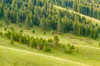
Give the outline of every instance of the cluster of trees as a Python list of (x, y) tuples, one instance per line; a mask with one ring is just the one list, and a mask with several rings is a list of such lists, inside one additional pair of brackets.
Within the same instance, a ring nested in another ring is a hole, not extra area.
[[(71, 2), (69, 3), (68, 3), (70, 6), (71, 4), (73, 8), (73, 1), (71, 0), (62, 0), (60, 1), (62, 2), (59, 2), (60, 0), (58, 1), (59, 0), (46, 0), (48, 1), (42, 0), (16, 0), (18, 1), (14, 0), (2, 0), (0, 3), (0, 16), (3, 17), (4, 17), (6, 24), (9, 24), (9, 22), (14, 23), (22, 23), (28, 27), (32, 27), (34, 25), (39, 26), (44, 30), (48, 30), (52, 29), (53, 30), (57, 30), (59, 32), (64, 33), (68, 32), (72, 32), (76, 35), (87, 36), (92, 37), (94, 39), (98, 38), (98, 36), (99, 30), (98, 32), (99, 27), (97, 25), (93, 25), (90, 21), (87, 22), (85, 18), (86, 17), (81, 17), (80, 15), (73, 13), (68, 12), (67, 10), (65, 11), (53, 8), (52, 3), (51, 5), (52, 2), (57, 3), (62, 3), (63, 1), (63, 5), (65, 3), (67, 4), (67, 3), (65, 1)], [(77, 2), (76, 0), (75, 2)], [(50, 1), (51, 3), (49, 3)], [(86, 10), (85, 8), (84, 10)]]
[(52, 7), (50, 11), (49, 9), (49, 15), (46, 16), (48, 17), (45, 17), (43, 16), (40, 21), (40, 26), (41, 26), (43, 30), (54, 29), (52, 30), (57, 30), (59, 32), (64, 33), (69, 32), (73, 32), (75, 35), (88, 36), (94, 39), (97, 39), (98, 37), (99, 32), (99, 28), (98, 25), (94, 25), (89, 21), (87, 22), (85, 18), (86, 17), (81, 17), (80, 15), (73, 13), (71, 13), (67, 11), (60, 10), (56, 10), (53, 8)]
[(69, 7), (74, 9), (72, 10), (74, 10), (81, 13), (95, 18), (100, 20), (100, 5), (99, 7), (100, 3), (100, 0), (92, 0), (94, 1), (88, 0), (52, 0), (51, 2), (54, 4), (65, 7)]
[(58, 36), (54, 36), (54, 39), (53, 40), (51, 39), (46, 40), (42, 38), (34, 38), (33, 36), (25, 35), (24, 35), (21, 33), (20, 32), (18, 33), (14, 31), (8, 31), (3, 34), (2, 32), (0, 32), (0, 36), (4, 35), (5, 36), (12, 41), (11, 42), (11, 43), (15, 43), (13, 42), (15, 41), (28, 46), (32, 48), (37, 48), (38, 50), (42, 50), (46, 52), (51, 52), (52, 48), (55, 49), (59, 50), (63, 50), (63, 52), (68, 53), (73, 53), (71, 52), (75, 51), (74, 45), (71, 45), (69, 44), (66, 46), (59, 43), (59, 37)]

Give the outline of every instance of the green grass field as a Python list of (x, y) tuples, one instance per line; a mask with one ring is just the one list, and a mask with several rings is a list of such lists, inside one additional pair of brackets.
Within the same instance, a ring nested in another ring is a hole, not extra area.
[[(39, 56), (41, 55), (45, 56), (46, 54), (47, 58), (51, 58), (52, 57), (51, 61), (52, 59), (52, 62), (50, 63), (54, 63), (54, 66), (55, 66), (55, 64), (59, 63), (60, 65), (60, 60), (62, 63), (62, 60), (65, 64), (63, 65), (66, 66), (66, 64), (69, 65), (72, 63), (73, 64), (77, 64), (75, 65), (79, 64), (79, 66), (82, 64), (82, 65), (86, 64), (84, 65), (93, 65), (98, 66), (100, 65), (99, 61), (100, 63), (100, 50), (99, 48), (95, 48), (81, 47), (77, 47), (77, 46), (75, 47), (79, 49), (79, 52), (75, 52), (72, 54), (67, 54), (57, 51), (53, 51), (50, 53), (46, 53), (42, 51), (39, 51), (35, 49), (30, 48), (24, 45), (18, 44), (20, 43), (15, 42), (15, 44), (13, 45), (9, 42), (11, 41), (5, 38), (1, 37), (0, 38), (0, 59), (2, 59), (0, 62), (2, 61), (2, 63), (0, 63), (0, 65), (1, 65), (5, 63), (8, 65), (10, 64), (12, 65), (18, 63), (17, 65), (20, 64), (18, 65), (26, 63), (28, 66), (28, 63), (29, 61), (31, 65), (32, 64), (34, 63), (30, 62), (31, 61), (33, 60), (33, 61), (37, 62), (35, 60), (39, 60), (37, 59), (42, 57), (39, 57), (38, 57), (34, 60), (34, 59), (35, 55), (28, 55), (30, 58), (30, 56), (34, 58), (26, 61), (26, 59), (30, 59), (29, 58), (23, 59), (23, 58), (20, 60), (24, 60), (20, 63), (18, 60), (20, 58), (15, 58), (18, 57), (23, 57), (25, 55), (26, 57), (27, 52), (29, 53), (36, 54), (36, 57), (38, 53)], [(9, 57), (9, 59), (12, 59), (11, 63), (7, 58)], [(58, 61), (56, 63), (54, 60), (54, 59)], [(40, 66), (41, 64), (41, 60), (38, 62), (40, 62)], [(45, 60), (49, 62), (50, 62), (50, 60)], [(13, 61), (13, 59), (14, 57), (15, 61)], [(62, 64), (61, 62), (61, 66), (63, 66)], [(15, 53), (18, 52), (18, 54)], [(42, 63), (46, 64), (44, 63), (43, 61)], [(24, 52), (25, 50), (25, 54)], [(23, 55), (20, 55), (21, 54)]]
[[(65, 65), (64, 66), (67, 64), (68, 65), (75, 63), (76, 65), (79, 64), (79, 65), (80, 66), (80, 64), (85, 65), (83, 64), (89, 65), (98, 66), (100, 65), (99, 61), (100, 63), (100, 53), (99, 40), (94, 40), (90, 38), (86, 37), (84, 37), (76, 36), (71, 33), (70, 34), (66, 33), (67, 34), (63, 34), (63, 36), (61, 35), (59, 35), (60, 41), (60, 43), (65, 44), (65, 45), (69, 43), (74, 45), (77, 51), (78, 48), (79, 52), (73, 52), (72, 54), (68, 54), (61, 52), (55, 50), (50, 53), (46, 53), (42, 51), (39, 51), (35, 49), (30, 48), (26, 46), (20, 44), (16, 42), (15, 43), (14, 45), (11, 45), (10, 40), (8, 40), (8, 39), (4, 37), (0, 37), (0, 46), (1, 46), (0, 48), (2, 48), (2, 52), (0, 54), (2, 54), (5, 47), (7, 49), (12, 48), (16, 50), (12, 51), (11, 50), (11, 49), (8, 51), (5, 52), (10, 52), (12, 53), (12, 57), (11, 55), (10, 58), (14, 58), (13, 57), (18, 61), (18, 60), (19, 59), (14, 57), (14, 55), (16, 54), (12, 52), (19, 51), (19, 55), (22, 51), (23, 50), (26, 52), (21, 54), (23, 55), (19, 56), (22, 57), (26, 54), (27, 54), (27, 50), (30, 54), (30, 52), (34, 53), (32, 54), (37, 53), (40, 55), (39, 56), (42, 54), (44, 56), (46, 55), (48, 59), (49, 57), (52, 61), (44, 59), (45, 62), (45, 60), (49, 62), (50, 61), (52, 64), (52, 66), (54, 62), (56, 64), (61, 62), (60, 61), (62, 62), (62, 59), (64, 64), (65, 62)], [(40, 27), (36, 27), (35, 25), (32, 29), (27, 28), (29, 29), (23, 27), (19, 28), (17, 24), (16, 25), (14, 24), (10, 24), (8, 30), (10, 30), (10, 27), (14, 27), (15, 31), (20, 32), (18, 31), (23, 30), (24, 35), (25, 34), (29, 34), (30, 36), (34, 36), (35, 38), (37, 37), (41, 37), (45, 39), (51, 39), (49, 38), (53, 39), (54, 35), (52, 35), (52, 31), (47, 31), (46, 35), (43, 35), (43, 32)], [(26, 61), (26, 59), (20, 59), (24, 61), (20, 63), (18, 62), (17, 63), (19, 63), (19, 65), (22, 64), (26, 63), (26, 65), (30, 62), (30, 64), (34, 64), (33, 63), (29, 61), (33, 61), (31, 60), (35, 61), (36, 60), (32, 59), (28, 61)], [(16, 64), (16, 63), (16, 61), (15, 61), (11, 63), (4, 58), (1, 58), (6, 60), (2, 61), (1, 59), (2, 63), (2, 64), (6, 62), (8, 65), (10, 64), (14, 65), (12, 64)], [(4, 25), (3, 23), (3, 27), (0, 27), (0, 31), (1, 31), (5, 32), (4, 27), (6, 27), (5, 23)], [(37, 56), (34, 55), (27, 55), (30, 57), (30, 56), (34, 58), (35, 57)], [(32, 33), (33, 28), (35, 31), (35, 33)], [(40, 61), (40, 66), (42, 62), (43, 63), (40, 59), (39, 63)], [(8, 55), (5, 56), (9, 56), (9, 54), (7, 53)], [(52, 59), (50, 58), (52, 55)], [(4, 21), (2, 20), (1, 20), (2, 22)], [(57, 62), (54, 61), (57, 60)], [(40, 58), (41, 58), (41, 57), (37, 57)], [(27, 58), (27, 60), (28, 59), (30, 58)], [(56, 59), (59, 58), (61, 59)], [(16, 57), (18, 57), (17, 55)], [(67, 62), (68, 60), (68, 64)], [(49, 64), (48, 62), (47, 64)], [(60, 64), (62, 65), (62, 63)], [(54, 66), (56, 66), (55, 64)], [(36, 63), (37, 65), (37, 62)]]
[[(93, 47), (97, 47), (98, 49), (99, 45), (100, 42), (98, 38), (98, 40), (94, 40), (90, 38), (86, 37), (76, 36), (71, 33), (65, 33), (62, 35), (58, 35), (60, 39), (60, 43), (67, 44), (71, 44), (81, 46), (86, 46)], [(10, 24), (8, 30), (10, 30), (10, 27), (14, 27), (15, 31), (20, 32), (18, 31), (23, 30), (23, 34), (27, 34), (31, 36), (34, 36), (36, 39), (36, 37), (41, 38), (41, 37), (45, 39), (53, 39), (54, 35), (52, 35), (52, 29), (51, 31), (47, 31), (46, 34), (47, 35), (43, 35), (44, 30), (43, 32), (42, 29), (39, 27), (34, 26), (34, 27), (30, 29), (29, 28), (27, 29), (23, 27), (19, 28), (21, 27), (18, 27), (18, 25), (12, 24)], [(3, 25), (5, 26), (1, 27), (0, 31), (1, 29), (1, 31), (5, 32), (4, 28), (7, 26)], [(32, 33), (33, 28), (35, 30), (35, 33)]]
[(59, 66), (57, 65), (62, 66), (67, 66), (65, 65), (71, 66), (75, 65), (76, 66), (87, 66), (84, 64), (75, 62), (68, 60), (63, 59), (56, 57), (45, 55), (37, 53), (27, 51), (23, 50), (16, 49), (2, 46), (0, 46), (0, 65), (3, 66), (22, 66), (20, 65), (27, 66)]

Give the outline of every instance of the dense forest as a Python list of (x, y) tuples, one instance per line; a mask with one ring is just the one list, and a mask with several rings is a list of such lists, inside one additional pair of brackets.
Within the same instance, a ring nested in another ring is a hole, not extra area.
[(100, 20), (100, 0), (52, 0), (52, 3), (60, 6), (72, 8), (74, 10), (81, 13), (95, 18)]
[[(94, 11), (93, 4), (91, 4), (91, 7), (89, 6), (86, 7), (87, 3), (86, 5), (84, 1), (78, 1), (78, 0), (74, 2), (74, 0), (53, 0), (51, 1), (47, 0), (49, 1), (41, 0), (1, 0), (0, 3), (0, 18), (4, 18), (5, 20), (5, 22), (8, 26), (10, 23), (14, 23), (19, 24), (19, 23), (23, 24), (27, 27), (40, 26), (44, 31), (49, 30), (53, 30), (58, 32), (59, 33), (64, 33), (71, 32), (76, 35), (86, 36), (90, 37), (94, 39), (97, 39), (99, 36), (98, 35), (100, 31), (100, 29), (98, 25), (99, 24), (94, 25), (89, 21), (87, 21), (85, 17), (81, 17), (80, 15), (73, 13), (71, 13), (66, 10), (66, 11), (55, 9), (52, 4), (57, 4), (65, 7), (68, 6), (72, 8), (77, 11), (82, 12), (82, 13), (85, 12), (84, 14), (87, 13), (86, 15), (89, 15), (93, 17), (93, 16), (97, 18), (100, 18), (100, 16), (96, 14), (99, 13), (100, 15), (100, 11), (96, 10), (95, 9), (95, 13)], [(69, 3), (65, 5), (64, 4), (64, 3)], [(77, 5), (75, 7), (74, 3), (75, 4), (77, 4)], [(81, 2), (79, 3), (78, 4), (77, 3), (77, 2)], [(82, 5), (80, 4), (83, 3)], [(77, 6), (79, 5), (80, 7)], [(91, 11), (88, 10), (90, 9)], [(60, 1), (62, 2), (59, 2)], [(84, 11), (85, 10), (87, 11)]]

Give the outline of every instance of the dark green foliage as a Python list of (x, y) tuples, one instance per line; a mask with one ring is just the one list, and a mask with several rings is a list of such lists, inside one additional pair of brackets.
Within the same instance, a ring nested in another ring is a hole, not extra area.
[(5, 36), (11, 40), (10, 44), (11, 43), (13, 45), (14, 45), (14, 41), (15, 41), (28, 46), (32, 48), (37, 48), (38, 50), (42, 50), (46, 52), (51, 52), (51, 50), (56, 48), (57, 50), (61, 49), (64, 50), (65, 53), (72, 53), (75, 49), (74, 45), (72, 45), (68, 44), (67, 46), (63, 45), (63, 46), (59, 43), (59, 39), (58, 36), (54, 36), (54, 40), (50, 39), (46, 40), (42, 38), (34, 38), (32, 35), (31, 37), (28, 35), (23, 35), (22, 33), (18, 33), (14, 31), (7, 31), (5, 34)]
[(35, 33), (35, 30), (33, 28), (32, 33)]
[[(50, 0), (53, 1), (53, 4), (64, 7), (69, 7), (76, 11), (89, 16), (92, 17), (93, 17), (100, 20), (100, 13), (99, 4), (98, 4), (100, 1), (98, 0), (99, 1), (95, 0), (88, 3), (88, 1), (91, 1), (89, 0), (85, 0), (87, 1), (82, 0), (84, 1), (78, 0), (58, 0), (54, 1), (56, 0)], [(95, 1), (95, 2), (94, 3), (94, 1)]]
[(59, 45), (59, 39), (57, 35), (55, 35), (54, 38), (54, 44), (56, 47), (57, 49)]
[[(0, 17), (4, 17), (5, 22), (8, 26), (9, 22), (14, 23), (18, 23), (20, 28), (21, 26), (22, 28), (23, 23), (26, 27), (33, 27), (34, 25), (39, 26), (45, 31), (48, 30), (55, 30), (59, 32), (59, 33), (63, 33), (72, 32), (76, 35), (85, 36), (92, 37), (90, 38), (97, 39), (98, 37), (98, 29), (99, 29), (98, 25), (93, 25), (93, 24), (89, 22), (91, 21), (86, 21), (86, 18), (74, 13), (70, 13), (67, 9), (66, 11), (55, 9), (52, 4), (58, 5), (65, 7), (70, 7), (74, 9), (74, 10), (84, 14), (87, 15), (100, 19), (100, 8), (99, 10), (97, 6), (94, 6), (93, 2), (91, 5), (87, 3), (86, 3), (83, 1), (78, 1), (80, 2), (76, 1), (76, 2), (73, 0), (69, 1), (71, 0), (50, 0), (45, 2), (42, 0), (37, 0), (39, 1), (33, 0), (35, 1), (29, 0), (25, 1), (26, 0), (12, 0), (10, 1), (0, 2)], [(45, 35), (46, 33), (47, 32), (42, 33)], [(94, 7), (96, 7), (95, 11), (94, 8)], [(52, 3), (51, 5), (50, 3), (51, 1)], [(52, 35), (54, 34), (52, 31)], [(82, 6), (81, 4), (82, 2)], [(13, 29), (12, 30), (13, 32)], [(91, 30), (92, 29), (94, 30)], [(99, 31), (100, 33), (100, 30)]]
[(12, 39), (10, 43), (12, 44), (10, 45), (14, 45), (14, 41)]
[(51, 52), (51, 48), (48, 46), (44, 46), (43, 49), (44, 52)]
[(3, 34), (4, 33), (0, 32), (0, 36), (3, 36)]
[(48, 42), (51, 43), (54, 41), (52, 39), (48, 39)]
[(43, 35), (46, 35), (46, 31), (45, 32), (44, 30)]
[(23, 30), (20, 30), (20, 33), (23, 33)]
[(10, 27), (11, 31), (14, 31), (14, 27)]
[(100, 42), (99, 45), (100, 47)]
[(69, 53), (70, 54), (71, 52), (72, 54), (75, 49), (74, 45), (72, 45), (68, 44), (67, 46), (63, 46), (63, 50), (65, 53)]
[(0, 27), (2, 27), (2, 23), (0, 23)]
[(52, 31), (52, 35), (54, 35), (54, 31)]
[(7, 28), (7, 27), (5, 27), (4, 29), (6, 32)]
[(18, 25), (19, 27), (23, 27), (23, 26), (20, 22)]

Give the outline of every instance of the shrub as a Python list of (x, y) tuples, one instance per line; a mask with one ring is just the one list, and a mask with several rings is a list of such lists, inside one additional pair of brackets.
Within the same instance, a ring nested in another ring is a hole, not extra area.
[(62, 52), (67, 53), (67, 49), (64, 45), (63, 50), (64, 51)]
[(18, 25), (19, 27), (23, 27), (23, 26), (20, 22)]
[(69, 53), (69, 54), (73, 52), (75, 48), (74, 45), (72, 45), (68, 44), (67, 47), (64, 47), (64, 51), (65, 53)]
[(46, 35), (46, 31), (45, 32), (44, 30), (43, 35)]
[(0, 23), (0, 27), (2, 27), (2, 23)]
[(23, 33), (23, 30), (20, 30), (20, 33)]
[(70, 46), (71, 51), (72, 50), (76, 49), (75, 48), (74, 45)]
[(14, 31), (14, 28), (12, 27), (9, 28), (13, 31)]
[(100, 42), (99, 45), (100, 47)]
[(52, 43), (54, 41), (52, 39), (48, 39), (48, 42)]
[(6, 32), (7, 28), (7, 27), (5, 27), (4, 29)]
[(35, 30), (33, 29), (32, 33), (35, 33)]
[(12, 39), (10, 43), (13, 45), (14, 45), (14, 41)]
[(54, 31), (52, 31), (52, 35), (54, 35)]
[(51, 48), (48, 46), (44, 46), (43, 49), (44, 52), (51, 52)]
[(4, 33), (0, 32), (0, 36), (4, 35), (2, 34)]

